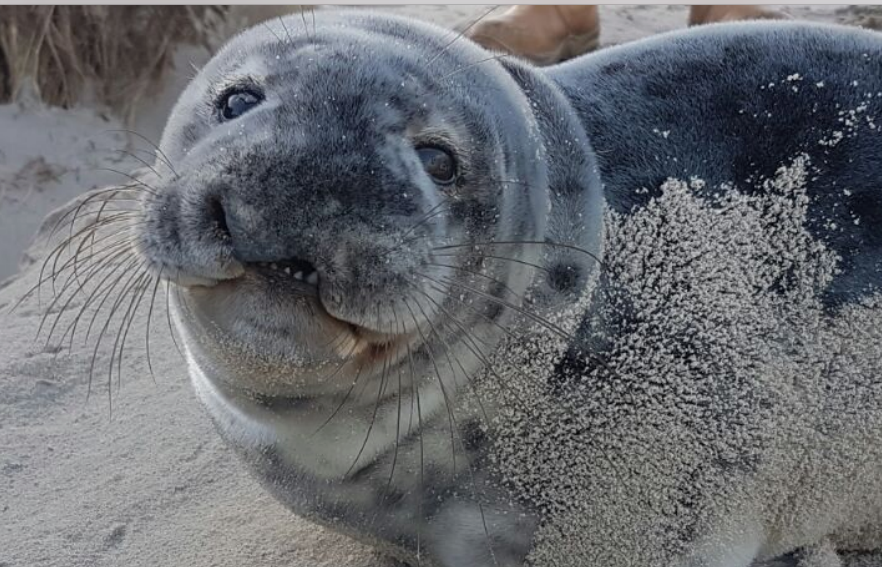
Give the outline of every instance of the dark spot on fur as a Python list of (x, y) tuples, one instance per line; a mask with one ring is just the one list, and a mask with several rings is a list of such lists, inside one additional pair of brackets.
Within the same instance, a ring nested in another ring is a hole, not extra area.
[(460, 200), (453, 203), (450, 207), (450, 218), (465, 222), (466, 226), (473, 227), (478, 231), (487, 231), (489, 227), (496, 225), (496, 208), (490, 204), (474, 200)]
[(391, 484), (386, 491), (386, 485), (384, 484), (378, 495), (378, 505), (387, 508), (395, 508), (405, 499), (406, 493), (400, 490), (395, 489)]
[(423, 485), (424, 489), (421, 495), (423, 513), (425, 518), (432, 518), (442, 509), (452, 495), (456, 492), (455, 485), (451, 484), (453, 481), (444, 469), (431, 464), (426, 464), (423, 473)]
[(189, 148), (196, 144), (199, 139), (202, 127), (201, 124), (195, 122), (186, 124), (182, 129), (181, 134), (182, 145), (186, 148)]
[(679, 521), (675, 529), (676, 533), (675, 541), (684, 546), (684, 551), (687, 544), (695, 542), (699, 534), (697, 519), (700, 515), (696, 513), (697, 504), (700, 500), (702, 470), (694, 469), (687, 474), (687, 480), (679, 486), (679, 494), (676, 499), (678, 511), (677, 516)]
[(127, 528), (125, 524), (119, 524), (113, 528), (109, 534), (104, 539), (105, 548), (109, 549), (117, 547), (122, 543), (125, 538), (127, 532)]
[(363, 482), (369, 478), (376, 470), (379, 464), (377, 461), (373, 461), (357, 470), (352, 474), (347, 482), (350, 482), (356, 484)]
[(259, 405), (275, 411), (290, 411), (303, 410), (312, 401), (306, 398), (286, 398), (267, 396), (256, 392), (251, 394), (253, 401)]
[(500, 282), (496, 282), (498, 283), (494, 283), (490, 293), (493, 297), (502, 298), (509, 298), (509, 300), (515, 299), (517, 298), (513, 298), (511, 293), (508, 289), (507, 286)]
[(605, 75), (613, 75), (625, 69), (626, 64), (622, 62), (616, 62), (603, 66), (600, 71)]
[(478, 450), (486, 443), (487, 437), (479, 421), (474, 418), (463, 423), (461, 427), (462, 439), (465, 449), (469, 452), (473, 452)]
[(581, 278), (581, 270), (577, 267), (565, 264), (557, 264), (549, 270), (548, 277), (549, 285), (558, 292), (565, 293), (573, 291)]
[(729, 472), (741, 474), (752, 474), (758, 471), (760, 462), (759, 455), (741, 454), (734, 458), (730, 458), (722, 456), (718, 456), (712, 460), (713, 466), (725, 472)]
[(448, 215), (450, 219), (456, 220), (461, 222), (467, 218), (469, 214), (469, 203), (463, 200), (457, 200), (452, 202), (450, 206), (449, 205), (450, 214)]
[(496, 302), (489, 302), (485, 308), (484, 313), (487, 318), (492, 321), (496, 321), (503, 315), (504, 309), (502, 305)]
[(575, 348), (571, 348), (564, 355), (553, 372), (548, 375), (547, 379), (547, 383), (552, 393), (557, 396), (566, 396), (576, 384), (582, 381), (584, 377), (588, 375), (590, 368), (590, 359), (579, 349)]

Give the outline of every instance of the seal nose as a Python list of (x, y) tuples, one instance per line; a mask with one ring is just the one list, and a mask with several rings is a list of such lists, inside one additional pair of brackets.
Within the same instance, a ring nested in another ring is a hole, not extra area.
[(242, 266), (233, 253), (232, 238), (225, 208), (220, 197), (177, 190), (168, 190), (160, 193), (144, 205), (142, 229), (138, 230), (137, 245), (138, 252), (156, 272), (185, 286), (210, 286), (220, 281), (239, 277), (242, 273)]
[(284, 257), (269, 253), (269, 247), (263, 247), (263, 254), (256, 255), (250, 254), (243, 250), (238, 249), (229, 225), (227, 212), (220, 196), (211, 196), (206, 199), (206, 206), (205, 213), (209, 222), (215, 229), (216, 237), (232, 247), (234, 257), (240, 262), (267, 276), (278, 277), (288, 276), (292, 279), (314, 286), (318, 286), (318, 271), (314, 264), (305, 258), (297, 257)]

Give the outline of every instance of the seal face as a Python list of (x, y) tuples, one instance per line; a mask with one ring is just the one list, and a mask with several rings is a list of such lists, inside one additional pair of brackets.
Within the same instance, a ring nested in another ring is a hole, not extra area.
[[(860, 422), (868, 440), (882, 438), (882, 415), (873, 386), (880, 360), (879, 232), (866, 224), (882, 212), (877, 123), (882, 82), (864, 63), (882, 57), (882, 40), (872, 34), (794, 24), (730, 25), (673, 34), (541, 70), (485, 51), (445, 30), (397, 18), (349, 12), (318, 15), (315, 26), (292, 16), (238, 36), (204, 68), (180, 98), (162, 138), (160, 163), (174, 174), (150, 180), (136, 250), (154, 271), (179, 284), (174, 308), (196, 390), (221, 432), (270, 491), (297, 513), (379, 546), (413, 565), (561, 565), (742, 567), (805, 547), (830, 552), (832, 540), (862, 551), (879, 545), (881, 478), (845, 490), (882, 462), (872, 442), (859, 457), (846, 441)], [(820, 130), (814, 114), (849, 110), (853, 137)], [(811, 76), (816, 88), (772, 93), (769, 82)], [(715, 72), (710, 62), (755, 63), (734, 73)], [(780, 142), (781, 156), (754, 143), (765, 136)], [(679, 95), (669, 76), (690, 80), (688, 96)], [(794, 98), (787, 114), (771, 113), (783, 96)], [(860, 505), (860, 513), (845, 519), (838, 512)], [(855, 405), (832, 396), (838, 387)], [(804, 491), (789, 486), (796, 475)]]
[[(299, 398), (347, 389), (357, 369), (368, 384), (383, 372), (391, 372), (426, 340), (418, 335), (444, 309), (470, 325), (488, 309), (451, 299), (473, 285), (493, 296), (523, 292), (529, 280), (524, 271), (503, 265), (481, 276), (468, 275), (481, 267), (469, 244), (503, 240), (542, 240), (548, 207), (542, 145), (525, 98), (505, 73), (466, 68), (480, 51), (465, 42), (444, 50), (444, 36), (435, 29), (404, 33), (393, 25), (367, 32), (334, 18), (292, 36), (294, 22), (255, 28), (232, 41), (193, 81), (174, 110), (160, 147), (180, 175), (158, 182), (158, 196), (145, 203), (145, 223), (138, 247), (154, 268), (189, 284), (183, 296), (195, 324), (203, 325), (235, 378), (220, 380), (261, 395)], [(451, 73), (500, 94), (494, 111), (449, 80)], [(526, 247), (513, 253), (512, 261), (535, 262), (537, 250)], [(251, 375), (241, 363), (243, 357), (259, 357), (262, 366)], [(325, 376), (338, 365), (336, 382)], [(448, 349), (436, 343), (435, 357)]]

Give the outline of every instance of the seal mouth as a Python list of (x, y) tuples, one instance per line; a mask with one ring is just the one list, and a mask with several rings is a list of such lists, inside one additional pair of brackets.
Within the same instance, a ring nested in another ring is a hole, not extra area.
[(294, 281), (302, 283), (315, 288), (317, 293), (319, 278), (318, 270), (310, 263), (306, 261), (298, 259), (292, 259), (273, 262), (264, 262), (250, 263), (246, 264), (246, 269), (249, 269), (268, 279), (277, 280), (283, 278), (289, 278)]
[[(404, 359), (408, 348), (412, 348), (418, 337), (418, 330), (393, 333), (385, 332), (335, 317), (323, 306), (320, 296), (321, 275), (313, 264), (300, 258), (273, 261), (243, 262), (240, 271), (232, 277), (212, 281), (208, 284), (179, 282), (201, 307), (198, 311), (218, 329), (241, 325), (246, 319), (248, 326), (260, 330), (263, 339), (252, 336), (250, 341), (291, 341), (291, 351), (295, 352), (300, 348), (333, 362), (346, 361), (360, 367), (391, 366)], [(238, 315), (228, 319), (219, 312), (216, 306), (227, 304), (232, 297), (242, 297), (248, 304)], [(319, 335), (304, 335), (304, 339), (291, 339), (288, 326), (299, 318), (302, 322), (301, 328), (313, 327)], [(315, 337), (325, 335), (329, 338), (316, 341)]]
[(322, 304), (319, 294), (319, 273), (316, 267), (308, 261), (297, 259), (289, 259), (270, 262), (254, 262), (245, 264), (245, 270), (278, 289), (283, 289), (286, 284), (292, 285), (291, 291), (314, 297), (316, 305), (316, 316), (325, 317), (346, 328), (358, 343), (364, 343), (363, 348), (355, 349), (359, 352), (371, 351), (379, 355), (384, 351), (388, 350), (403, 337), (408, 337), (412, 333), (389, 333), (376, 330), (333, 316)]

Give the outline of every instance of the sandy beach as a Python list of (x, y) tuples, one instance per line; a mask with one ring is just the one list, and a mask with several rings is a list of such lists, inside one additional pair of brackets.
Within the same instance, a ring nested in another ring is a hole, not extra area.
[[(361, 567), (391, 565), (390, 561), (351, 541), (295, 517), (263, 491), (220, 440), (192, 392), (181, 357), (171, 339), (162, 302), (157, 305), (150, 330), (152, 378), (145, 355), (147, 324), (143, 313), (135, 319), (118, 380), (114, 373), (108, 395), (109, 346), (95, 352), (80, 341), (35, 339), (52, 290), (9, 310), (38, 281), (40, 264), (57, 235), (27, 250), (46, 215), (84, 192), (124, 181), (124, 174), (143, 165), (135, 158), (150, 147), (141, 139), (122, 132), (124, 125), (107, 110), (87, 103), (69, 110), (47, 107), (32, 99), (0, 106), (0, 462), (0, 567)], [(602, 6), (602, 45), (609, 46), (686, 26), (687, 6)], [(160, 137), (167, 112), (190, 75), (190, 63), (199, 66), (211, 55), (203, 48), (181, 47), (167, 86), (140, 109), (134, 130), (153, 141)], [(797, 19), (882, 27), (882, 8), (825, 5), (782, 7)], [(374, 9), (413, 16), (449, 27), (485, 12), (489, 6), (378, 6)], [(96, 367), (94, 383), (89, 385), (90, 366)]]

